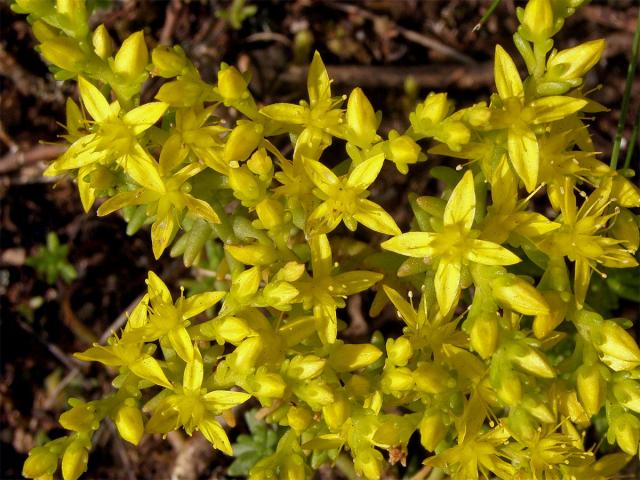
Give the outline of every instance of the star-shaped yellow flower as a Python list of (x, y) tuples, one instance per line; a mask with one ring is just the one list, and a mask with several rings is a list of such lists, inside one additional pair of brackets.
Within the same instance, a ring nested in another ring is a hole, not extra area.
[(437, 259), (437, 268), (435, 277), (436, 297), (441, 312), (444, 316), (454, 307), (461, 288), (461, 276), (462, 268), (470, 263), (477, 263), (487, 265), (508, 265), (517, 263), (521, 260), (513, 253), (496, 243), (477, 239), (480, 232), (472, 229), (476, 207), (476, 201), (473, 174), (468, 170), (450, 195), (444, 213), (442, 232), (408, 232), (382, 243), (383, 248), (406, 256), (424, 258), (426, 263)]

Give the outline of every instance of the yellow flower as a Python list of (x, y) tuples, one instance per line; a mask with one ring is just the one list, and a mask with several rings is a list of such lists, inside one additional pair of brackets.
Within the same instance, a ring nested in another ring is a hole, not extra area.
[(110, 104), (98, 89), (83, 77), (79, 77), (78, 84), (83, 105), (93, 120), (90, 134), (83, 136), (74, 142), (65, 153), (45, 171), (45, 175), (57, 175), (62, 172), (90, 166), (118, 164), (137, 184), (150, 189), (162, 190), (162, 182), (157, 164), (137, 139), (163, 116), (168, 106), (162, 102), (153, 102), (142, 105), (122, 114), (120, 104), (116, 101)]
[(339, 178), (328, 168), (319, 162), (314, 160), (305, 159), (304, 164), (309, 177), (317, 188), (313, 193), (324, 201), (307, 217), (306, 228), (309, 234), (319, 234), (328, 233), (336, 228), (341, 221), (353, 232), (359, 222), (375, 231), (386, 234), (397, 235), (400, 231), (392, 217), (380, 206), (366, 198), (369, 194), (368, 188), (378, 176), (384, 162), (384, 155), (378, 154), (356, 166), (345, 178)]
[(313, 276), (306, 275), (293, 283), (300, 293), (304, 309), (313, 309), (318, 334), (324, 343), (334, 343), (337, 336), (337, 323), (336, 308), (345, 306), (344, 298), (369, 288), (380, 280), (384, 275), (368, 271), (350, 271), (342, 274), (332, 275), (333, 265), (331, 248), (326, 235), (316, 235), (309, 240), (311, 251), (311, 261)]
[(222, 426), (216, 421), (216, 416), (244, 402), (250, 398), (249, 394), (243, 392), (219, 390), (207, 392), (202, 386), (204, 371), (203, 360), (198, 348), (194, 346), (192, 359), (188, 361), (184, 369), (182, 385), (177, 387), (175, 392), (165, 397), (156, 407), (146, 427), (147, 432), (165, 434), (182, 426), (190, 436), (194, 430), (199, 430), (213, 446), (227, 455), (233, 454), (229, 440)]
[(445, 208), (442, 231), (438, 233), (424, 232), (411, 232), (402, 234), (382, 243), (382, 248), (411, 257), (424, 258), (425, 262), (438, 261), (435, 280), (437, 302), (443, 315), (447, 314), (454, 306), (461, 289), (461, 280), (462, 268), (473, 262), (486, 265), (510, 265), (521, 261), (516, 255), (496, 243), (477, 239), (480, 232), (472, 229), (476, 207), (476, 201), (473, 174), (468, 170), (452, 192)]
[(627, 268), (637, 266), (637, 261), (633, 256), (623, 245), (623, 241), (597, 234), (606, 228), (610, 219), (616, 216), (616, 210), (611, 213), (606, 213), (607, 209), (611, 203), (612, 180), (608, 179), (590, 195), (580, 208), (576, 208), (576, 198), (573, 192), (571, 179), (565, 179), (565, 187), (561, 192), (563, 196), (561, 209), (562, 213), (562, 226), (551, 234), (541, 242), (541, 248), (552, 256), (564, 256), (575, 262), (574, 292), (577, 305), (581, 309), (584, 303), (592, 271), (597, 269), (598, 264), (608, 267), (619, 268)]
[(194, 215), (215, 224), (220, 222), (219, 217), (208, 203), (189, 194), (189, 185), (186, 181), (203, 170), (205, 166), (195, 163), (190, 163), (168, 178), (161, 178), (160, 188), (148, 188), (144, 187), (131, 191), (121, 192), (105, 201), (98, 210), (98, 215), (103, 216), (130, 205), (147, 205), (147, 213), (155, 216), (151, 231), (153, 253), (155, 257), (159, 258), (170, 242), (185, 209)]
[(526, 99), (524, 87), (515, 64), (509, 55), (499, 44), (495, 53), (494, 75), (499, 98), (492, 105), (491, 125), (495, 128), (507, 129), (507, 149), (511, 164), (529, 192), (533, 191), (538, 183), (539, 159), (539, 149), (538, 140), (533, 128), (537, 125), (545, 124), (562, 119), (577, 112), (587, 105), (586, 100), (565, 96), (549, 96), (534, 100)]

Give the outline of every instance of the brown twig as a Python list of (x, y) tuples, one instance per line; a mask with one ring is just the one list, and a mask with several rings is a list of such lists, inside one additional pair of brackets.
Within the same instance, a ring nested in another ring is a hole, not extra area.
[[(447, 64), (439, 64), (416, 67), (344, 65), (336, 66), (328, 65), (327, 69), (334, 84), (346, 86), (353, 86), (357, 85), (364, 88), (403, 88), (406, 78), (411, 76), (420, 87), (429, 88), (445, 89), (453, 86), (463, 89), (478, 88), (491, 85), (493, 81), (492, 67), (491, 63), (484, 63), (466, 66)], [(286, 70), (280, 78), (283, 82), (296, 83), (303, 82), (307, 74), (307, 68), (295, 66)]]
[(374, 22), (386, 21), (402, 36), (409, 41), (435, 51), (443, 55), (456, 60), (461, 63), (471, 65), (476, 63), (472, 58), (443, 43), (439, 40), (429, 35), (404, 28), (394, 22), (387, 17), (376, 15), (356, 5), (331, 2), (326, 2), (330, 7), (354, 15), (358, 15)]
[(171, 0), (168, 4), (166, 10), (165, 21), (159, 37), (159, 43), (163, 45), (167, 45), (171, 44), (172, 38), (175, 31), (179, 14), (182, 9), (182, 4), (180, 0)]
[(66, 151), (67, 147), (63, 145), (49, 144), (42, 144), (25, 151), (18, 151), (9, 153), (0, 158), (0, 174), (5, 174), (20, 169), (23, 165), (33, 164), (42, 161), (47, 161), (57, 157)]
[(200, 433), (196, 433), (188, 440), (184, 443), (182, 448), (178, 450), (173, 469), (170, 476), (171, 480), (196, 480), (202, 473), (213, 459), (214, 451), (211, 445)]

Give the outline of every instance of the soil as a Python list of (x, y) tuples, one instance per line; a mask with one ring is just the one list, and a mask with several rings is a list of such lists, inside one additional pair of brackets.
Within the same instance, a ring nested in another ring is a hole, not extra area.
[[(56, 421), (69, 397), (97, 398), (110, 390), (111, 372), (75, 361), (71, 355), (101, 336), (144, 290), (144, 279), (149, 268), (175, 280), (189, 275), (179, 261), (167, 258), (155, 262), (147, 230), (127, 237), (123, 220), (115, 215), (102, 218), (82, 211), (75, 186), (68, 180), (51, 181), (41, 176), (44, 166), (62, 151), (55, 143), (63, 129), (65, 97), (78, 94), (72, 84), (56, 82), (34, 48), (35, 42), (25, 17), (13, 13), (5, 0), (0, 3), (0, 322), (1, 330), (0, 403), (0, 479), (18, 478), (27, 452), (45, 436), (53, 439), (63, 433)], [(460, 106), (488, 98), (492, 90), (492, 57), (496, 42), (515, 52), (510, 38), (517, 25), (513, 0), (504, 0), (482, 28), (475, 33), (474, 27), (491, 2), (475, 0), (366, 0), (355, 2), (320, 0), (257, 0), (257, 12), (236, 30), (214, 14), (229, 3), (213, 0), (196, 2), (136, 0), (120, 2), (106, 0), (92, 18), (93, 25), (103, 23), (118, 40), (142, 28), (151, 47), (157, 43), (180, 44), (195, 61), (205, 80), (213, 81), (221, 61), (252, 71), (251, 87), (258, 101), (295, 101), (306, 96), (305, 67), (314, 48), (320, 51), (333, 79), (336, 93), (348, 93), (354, 86), (362, 86), (376, 108), (384, 111), (383, 131), (406, 128), (407, 114), (418, 99), (433, 91), (447, 90)], [(638, 8), (632, 0), (592, 3), (571, 17), (557, 38), (557, 45), (567, 47), (588, 39), (606, 37), (608, 44), (603, 58), (586, 81), (595, 90), (593, 97), (612, 111), (595, 116), (591, 126), (597, 148), (606, 160), (615, 136)], [(201, 440), (176, 434), (166, 439), (147, 437), (137, 449), (124, 444), (107, 425), (97, 435), (98, 448), (92, 454), (86, 479), (223, 479), (228, 461), (198, 444)], [(48, 232), (55, 232), (69, 247), (69, 261), (79, 274), (73, 283), (46, 284), (24, 261), (44, 244)], [(406, 178), (389, 169), (373, 196), (395, 213), (402, 227), (408, 224), (406, 192), (436, 188), (421, 171)], [(640, 79), (634, 79), (629, 118), (634, 118), (640, 105)], [(160, 84), (152, 79), (145, 88), (145, 98), (152, 98)], [(326, 468), (316, 478), (342, 478), (339, 472)], [(306, 48), (300, 48), (301, 30), (312, 33)], [(184, 470), (184, 450), (194, 455), (190, 467)], [(406, 88), (409, 75), (415, 79), (415, 88)], [(246, 428), (240, 422), (236, 434)], [(632, 122), (627, 122), (627, 139)]]

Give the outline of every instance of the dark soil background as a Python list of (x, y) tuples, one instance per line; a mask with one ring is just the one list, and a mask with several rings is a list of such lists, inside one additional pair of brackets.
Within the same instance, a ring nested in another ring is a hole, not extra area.
[[(98, 219), (94, 211), (84, 214), (74, 185), (66, 179), (53, 181), (40, 177), (46, 163), (62, 151), (53, 143), (62, 132), (65, 97), (76, 94), (73, 84), (56, 82), (34, 48), (35, 42), (25, 18), (11, 13), (7, 0), (0, 0), (0, 341), (0, 479), (18, 478), (27, 452), (44, 436), (54, 438), (63, 434), (56, 421), (70, 395), (93, 399), (110, 390), (111, 374), (105, 369), (76, 362), (70, 355), (110, 332), (109, 326), (144, 292), (146, 271), (151, 268), (176, 282), (189, 274), (177, 259), (154, 262), (147, 230), (128, 238), (123, 221), (115, 215)], [(144, 1), (107, 2), (92, 18), (93, 25), (103, 23), (118, 42), (135, 30), (144, 29), (149, 45), (179, 43), (200, 68), (204, 79), (213, 82), (221, 60), (253, 73), (252, 89), (259, 102), (294, 101), (306, 97), (305, 68), (314, 49), (320, 50), (338, 93), (348, 93), (354, 86), (362, 86), (376, 108), (384, 112), (383, 130), (406, 128), (408, 111), (430, 91), (447, 91), (460, 107), (488, 97), (493, 87), (491, 61), (496, 42), (515, 52), (510, 38), (517, 26), (515, 7), (521, 3), (505, 0), (479, 32), (472, 31), (491, 2), (484, 0), (372, 0), (353, 2), (323, 0), (257, 1), (257, 13), (235, 30), (214, 14), (230, 3), (218, 1)], [(615, 133), (638, 8), (633, 0), (615, 0), (594, 3), (579, 10), (556, 38), (561, 49), (589, 39), (607, 38), (607, 51), (586, 82), (597, 90), (592, 97), (612, 110), (592, 120), (592, 134), (603, 159), (608, 157)], [(201, 438), (170, 435), (168, 440), (147, 436), (137, 449), (119, 440), (112, 426), (104, 426), (96, 436), (97, 444), (86, 479), (223, 479), (229, 460), (215, 456)], [(69, 260), (79, 273), (75, 282), (47, 285), (25, 261), (44, 243), (48, 232), (55, 232), (69, 247)], [(379, 201), (396, 213), (400, 224), (408, 225), (407, 191), (425, 192), (431, 185), (419, 166), (406, 178), (391, 171), (383, 175), (375, 193)], [(640, 102), (640, 80), (635, 80), (629, 119), (634, 117)], [(143, 96), (151, 99), (160, 84), (151, 79)], [(327, 468), (318, 473), (318, 478), (343, 478)]]

